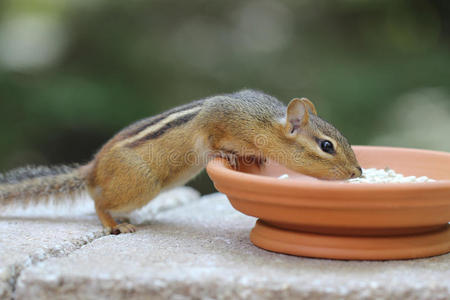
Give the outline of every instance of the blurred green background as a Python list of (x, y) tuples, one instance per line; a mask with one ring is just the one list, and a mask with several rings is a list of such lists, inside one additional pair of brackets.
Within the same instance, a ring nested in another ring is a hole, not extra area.
[[(0, 0), (0, 172), (26, 164), (54, 164), (89, 161), (97, 150), (116, 132), (133, 121), (155, 114), (177, 105), (208, 96), (248, 88), (260, 89), (286, 102), (295, 97), (308, 97), (315, 103), (320, 115), (334, 124), (355, 144), (403, 146), (450, 151), (450, 1), (370, 1), (366, 0), (326, 1), (191, 1), (40, 0)], [(190, 183), (205, 194), (214, 190), (205, 174)]]

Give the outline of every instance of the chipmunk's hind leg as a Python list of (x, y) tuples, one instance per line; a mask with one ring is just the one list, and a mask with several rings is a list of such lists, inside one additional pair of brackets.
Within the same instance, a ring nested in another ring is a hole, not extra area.
[(127, 223), (123, 223), (117, 224), (117, 223), (113, 218), (109, 212), (100, 208), (96, 205), (96, 211), (99, 218), (101, 222), (105, 229), (109, 231), (112, 234), (117, 235), (123, 233), (132, 233), (136, 231), (136, 227), (134, 225)]
[(131, 233), (137, 231), (133, 225), (126, 223), (117, 224), (110, 213), (120, 213), (129, 212), (142, 207), (159, 194), (161, 189), (159, 177), (154, 175), (152, 171), (142, 157), (133, 152), (126, 149), (121, 149), (114, 151), (110, 151), (107, 155), (103, 156), (99, 162), (96, 170), (94, 179), (88, 185), (88, 189), (89, 193), (94, 200), (97, 214), (103, 226), (109, 229), (112, 234)]

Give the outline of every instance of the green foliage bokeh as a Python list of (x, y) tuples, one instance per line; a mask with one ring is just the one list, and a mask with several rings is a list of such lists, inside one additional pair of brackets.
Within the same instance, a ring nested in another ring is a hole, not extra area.
[[(12, 17), (22, 14), (45, 16), (52, 19), (64, 29), (64, 45), (62, 54), (50, 64), (34, 68), (15, 68), (0, 64), (0, 172), (25, 164), (54, 164), (89, 161), (96, 150), (116, 132), (133, 121), (155, 114), (177, 105), (208, 96), (248, 88), (260, 89), (286, 102), (295, 97), (308, 97), (315, 103), (320, 115), (334, 124), (355, 144), (369, 144), (383, 129), (383, 117), (393, 101), (408, 92), (429, 87), (450, 91), (450, 6), (447, 1), (163, 1), (66, 1), (11, 1), (0, 2), (0, 39), (2, 25)], [(192, 184), (204, 193), (214, 191), (204, 174)]]

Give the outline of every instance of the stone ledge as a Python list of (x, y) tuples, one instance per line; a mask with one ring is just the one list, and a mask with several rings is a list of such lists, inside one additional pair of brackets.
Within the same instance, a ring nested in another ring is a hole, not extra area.
[[(13, 295), (17, 279), (23, 270), (37, 263), (53, 257), (63, 257), (85, 245), (105, 235), (95, 214), (92, 200), (82, 199), (73, 206), (52, 205), (48, 206), (39, 205), (25, 209), (13, 208), (2, 212), (0, 216), (0, 299), (10, 299)], [(199, 199), (199, 193), (191, 188), (182, 187), (162, 194), (148, 205), (129, 216), (132, 221), (138, 224), (151, 221), (159, 212), (166, 211), (193, 201)]]
[(136, 234), (100, 237), (63, 257), (50, 258), (23, 271), (18, 279), (16, 294), (18, 299), (76, 298), (91, 299), (209, 299), (336, 299), (393, 299), (449, 299), (450, 292), (450, 254), (432, 258), (404, 261), (373, 262), (357, 261), (338, 261), (288, 256), (264, 251), (252, 245), (249, 240), (249, 232), (255, 222), (254, 218), (245, 216), (234, 210), (223, 195), (215, 194), (192, 203), (160, 213), (145, 226), (141, 226)]

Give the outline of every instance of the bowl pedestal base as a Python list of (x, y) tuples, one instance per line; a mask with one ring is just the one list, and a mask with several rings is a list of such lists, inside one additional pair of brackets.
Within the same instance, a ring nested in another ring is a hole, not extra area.
[(270, 251), (292, 255), (309, 257), (346, 260), (390, 260), (420, 258), (445, 254), (450, 252), (450, 226), (449, 224), (426, 231), (410, 232), (406, 234), (386, 235), (357, 236), (347, 235), (316, 233), (308, 231), (302, 231), (300, 227), (288, 229), (267, 222), (262, 220), (258, 220), (251, 233), (250, 238), (253, 244), (259, 247)]

